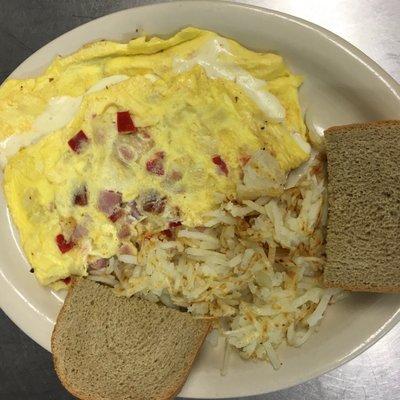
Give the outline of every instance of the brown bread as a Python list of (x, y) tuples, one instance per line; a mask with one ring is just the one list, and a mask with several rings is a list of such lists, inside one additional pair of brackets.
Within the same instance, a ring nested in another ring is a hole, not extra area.
[(68, 293), (66, 300), (57, 320), (52, 337), (52, 351), (56, 372), (64, 386), (75, 396), (83, 400), (165, 400), (173, 398), (180, 390), (186, 380), (193, 362), (210, 328), (210, 321), (195, 319), (189, 314), (185, 313), (135, 297), (129, 299), (116, 296), (110, 288), (86, 279), (78, 279), (73, 284)]
[(328, 194), (329, 204), (327, 242), (327, 264), (324, 274), (325, 285), (356, 291), (389, 292), (400, 292), (400, 121), (379, 121), (370, 123), (333, 127), (325, 132), (328, 166)]

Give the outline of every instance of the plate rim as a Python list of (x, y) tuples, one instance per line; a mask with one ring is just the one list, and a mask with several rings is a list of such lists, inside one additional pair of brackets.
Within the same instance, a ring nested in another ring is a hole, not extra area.
[[(352, 57), (359, 61), (375, 75), (396, 97), (400, 102), (400, 84), (376, 62), (355, 46), (338, 35), (314, 23), (287, 13), (266, 8), (260, 6), (225, 0), (181, 0), (149, 4), (136, 7), (129, 7), (94, 19), (78, 26), (60, 35), (39, 48), (17, 66), (5, 80), (13, 77), (29, 63), (30, 59), (39, 53), (44, 52), (50, 47), (70, 34), (91, 24), (95, 25), (107, 18), (135, 10), (144, 9), (149, 9), (168, 6), (193, 4), (205, 6), (216, 6), (248, 9), (297, 24), (304, 28), (312, 31), (335, 45)], [(286, 389), (308, 381), (332, 370), (351, 360), (372, 346), (400, 322), (400, 302), (397, 310), (365, 341), (341, 358), (333, 360), (322, 367), (310, 373), (303, 374), (303, 378), (289, 384)], [(0, 286), (2, 295), (0, 299), (0, 306), (4, 312), (13, 322), (20, 329), (28, 336), (42, 347), (48, 350), (48, 345), (36, 330), (27, 328), (26, 318), (22, 317), (23, 313), (18, 312), (18, 307), (14, 307), (9, 301), (5, 300), (7, 293), (19, 297), (22, 303), (26, 303), (25, 307), (29, 307), (29, 302), (21, 292), (9, 281), (0, 267)], [(265, 393), (265, 392), (249, 394), (254, 395)], [(195, 395), (190, 398), (199, 398)], [(7, 209), (8, 219), (10, 217)]]
[(400, 84), (380, 65), (361, 50), (345, 39), (331, 31), (317, 24), (291, 14), (279, 11), (256, 5), (228, 0), (168, 0), (155, 3), (132, 7), (127, 8), (107, 14), (84, 23), (56, 37), (35, 51), (27, 58), (17, 65), (16, 67), (1, 84), (8, 79), (13, 77), (15, 73), (27, 63), (29, 59), (63, 37), (68, 35), (73, 32), (89, 25), (119, 14), (123, 14), (128, 11), (150, 8), (156, 8), (162, 6), (185, 4), (196, 4), (225, 5), (229, 7), (234, 7), (248, 9), (252, 9), (267, 15), (277, 16), (281, 18), (298, 24), (307, 29), (310, 29), (331, 42), (334, 43), (351, 56), (359, 60), (372, 72), (379, 72), (375, 74), (396, 96), (400, 101)]

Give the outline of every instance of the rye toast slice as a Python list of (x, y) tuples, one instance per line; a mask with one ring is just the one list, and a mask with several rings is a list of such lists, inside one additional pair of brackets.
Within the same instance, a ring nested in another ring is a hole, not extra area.
[(76, 279), (70, 288), (63, 307), (58, 317), (52, 336), (52, 350), (55, 368), (58, 376), (62, 383), (69, 392), (81, 400), (169, 400), (179, 393), (190, 371), (192, 365), (210, 328), (210, 321), (194, 318), (189, 314), (135, 297), (129, 298), (115, 296), (110, 288), (87, 279)]
[(400, 292), (400, 121), (380, 121), (369, 123), (332, 127), (325, 131), (328, 169), (328, 198), (329, 204), (327, 238), (327, 263), (324, 273), (324, 281), (326, 286), (343, 288), (354, 291), (389, 292)]

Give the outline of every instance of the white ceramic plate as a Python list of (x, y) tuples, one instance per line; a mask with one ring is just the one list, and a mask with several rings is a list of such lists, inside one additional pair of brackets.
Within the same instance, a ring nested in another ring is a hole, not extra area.
[[(221, 2), (199, 1), (188, 1), (154, 5), (122, 11), (93, 21), (69, 32), (53, 41), (31, 56), (14, 71), (13, 77), (29, 77), (39, 74), (57, 54), (65, 55), (76, 50), (88, 42), (104, 38), (125, 41), (133, 37), (137, 28), (147, 34), (171, 35), (182, 27), (191, 25), (216, 31), (256, 50), (274, 50), (282, 54), (295, 71), (305, 76), (305, 83), (301, 89), (302, 106), (310, 110), (315, 128), (321, 130), (333, 125), (362, 121), (400, 118), (400, 87), (382, 69), (357, 49), (333, 34), (317, 26), (294, 17), (273, 11), (242, 5)], [(180, 395), (195, 398), (215, 398), (251, 395), (274, 391), (300, 383), (323, 373), (349, 360), (372, 344), (393, 327), (400, 318), (400, 296), (390, 295), (355, 294), (330, 308), (318, 334), (314, 335), (301, 349), (281, 348), (279, 353), (284, 363), (277, 373), (266, 363), (242, 361), (236, 354), (231, 354), (226, 376), (219, 375), (223, 351), (222, 340), (216, 348), (207, 341)], [(62, 303), (60, 296), (40, 286), (29, 272), (29, 267), (19, 246), (17, 237), (1, 193), (0, 204), (0, 292), (2, 308), (20, 328), (46, 349), (50, 349), (50, 338), (54, 322)]]

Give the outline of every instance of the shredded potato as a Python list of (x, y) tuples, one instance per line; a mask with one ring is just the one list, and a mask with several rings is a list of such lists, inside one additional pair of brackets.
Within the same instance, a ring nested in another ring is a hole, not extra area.
[(324, 264), (324, 229), (326, 204), (324, 168), (314, 168), (322, 162), (316, 153), (286, 189), (284, 175), (275, 161), (266, 151), (261, 150), (256, 153), (256, 159), (245, 166), (243, 179), (238, 188), (239, 198), (230, 201), (221, 199), (220, 208), (205, 216), (205, 226), (197, 229), (182, 227), (176, 228), (173, 237), (168, 238), (155, 234), (151, 238), (139, 235), (136, 239), (136, 245), (139, 250), (134, 264), (121, 263), (116, 260), (113, 272), (110, 276), (95, 274), (90, 278), (107, 283), (105, 279), (113, 279), (110, 283), (118, 294), (126, 296), (139, 295), (153, 301), (161, 301), (168, 306), (183, 307), (195, 316), (204, 317), (224, 317), (228, 323), (223, 331), (228, 344), (238, 349), (244, 358), (256, 358), (269, 361), (276, 370), (281, 364), (275, 349), (284, 342), (292, 346), (300, 346), (309, 338), (321, 320), (332, 297), (339, 294), (338, 289), (324, 289), (320, 283)]

